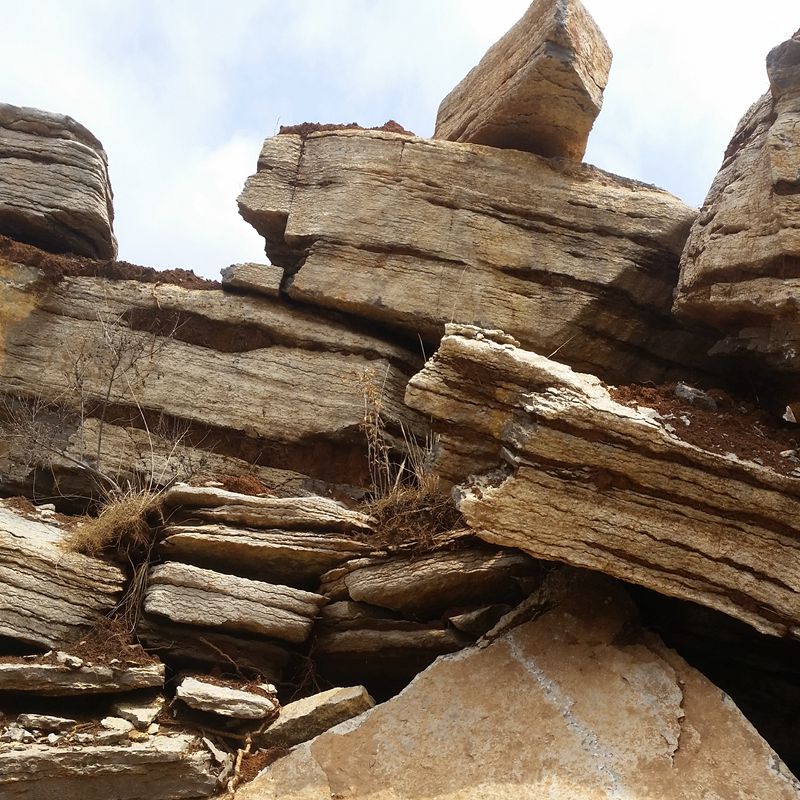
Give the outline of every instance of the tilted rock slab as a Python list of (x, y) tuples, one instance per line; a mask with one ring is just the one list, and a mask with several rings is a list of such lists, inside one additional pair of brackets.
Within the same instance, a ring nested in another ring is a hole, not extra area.
[(0, 502), (0, 635), (33, 646), (55, 647), (79, 638), (114, 608), (122, 594), (124, 576), (120, 569), (99, 559), (66, 551), (63, 532), (55, 526), (23, 517)]
[(284, 291), (297, 301), (344, 311), (437, 343), (447, 322), (465, 322), (502, 328), (530, 347), (546, 354), (557, 350), (564, 361), (613, 379), (640, 380), (687, 379), (690, 368), (706, 366), (705, 352), (713, 342), (679, 328), (671, 316), (672, 294), (678, 278), (678, 261), (696, 212), (668, 193), (582, 165), (520, 152), (371, 131), (316, 132), (304, 139), (296, 135), (279, 135), (265, 140), (256, 174), (249, 178), (239, 201), (240, 214), (264, 236), (269, 259), (286, 269)]
[(192, 677), (185, 677), (176, 687), (176, 696), (190, 708), (229, 718), (244, 720), (264, 720), (277, 713), (280, 706), (276, 699), (251, 691), (222, 686)]
[(141, 689), (162, 688), (164, 683), (165, 667), (160, 663), (124, 666), (114, 665), (88, 665), (72, 668), (58, 664), (21, 662), (0, 663), (0, 691), (51, 696), (81, 696), (87, 694), (113, 694)]
[(51, 746), (39, 744), (26, 745), (22, 750), (0, 744), (0, 796), (7, 800), (111, 800), (178, 800), (182, 798), (203, 798), (211, 796), (216, 788), (216, 777), (209, 752), (203, 748), (199, 738), (186, 735), (153, 737), (145, 742), (114, 746)]
[(554, 800), (597, 800), (603, 798), (681, 800), (698, 797), (794, 800), (800, 796), (800, 786), (727, 696), (654, 637), (636, 630), (634, 607), (619, 586), (596, 576), (574, 586), (552, 608), (486, 647), (441, 658), (398, 696), (295, 749), (237, 792), (237, 800), (316, 800), (368, 798), (372, 800), (550, 798)]
[(317, 594), (285, 586), (266, 583), (175, 562), (167, 562), (151, 569), (144, 605), (144, 612), (166, 618), (174, 622), (256, 634), (295, 643), (302, 643), (308, 638), (315, 616), (328, 599)]
[(612, 58), (607, 42), (580, 0), (535, 0), (521, 19), (496, 43), (490, 48), (481, 60), (440, 104), (433, 138), (473, 143), (534, 152), (547, 157), (560, 156), (580, 161), (585, 153), (589, 133), (600, 110)]
[(727, 335), (714, 347), (717, 353), (749, 353), (776, 370), (800, 373), (800, 183), (800, 32), (773, 50), (766, 59), (771, 89), (748, 110), (739, 124), (689, 238), (681, 260), (681, 278), (674, 307), (680, 314), (709, 322)]
[(452, 482), (477, 474), (460, 488), (459, 506), (470, 528), (487, 541), (524, 550), (535, 557), (602, 571), (666, 594), (706, 605), (740, 619), (766, 634), (800, 637), (800, 481), (736, 457), (710, 453), (675, 437), (648, 409), (634, 409), (615, 402), (598, 379), (508, 343), (502, 337), (454, 326), (436, 355), (408, 386), (407, 402), (444, 424), (438, 468)]
[(68, 116), (0, 103), (0, 233), (56, 253), (68, 252), (100, 259), (115, 258), (117, 245), (112, 229), (113, 217), (112, 192), (108, 174), (107, 156), (100, 141), (84, 127)]

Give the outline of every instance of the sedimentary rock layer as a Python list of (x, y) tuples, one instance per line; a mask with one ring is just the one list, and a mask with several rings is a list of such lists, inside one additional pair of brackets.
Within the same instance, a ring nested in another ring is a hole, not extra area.
[(437, 342), (447, 322), (458, 321), (503, 328), (530, 347), (605, 376), (628, 381), (680, 377), (705, 364), (706, 340), (678, 327), (669, 314), (681, 250), (696, 213), (668, 193), (582, 165), (520, 152), (371, 131), (339, 131), (273, 137), (264, 143), (256, 173), (248, 181), (239, 200), (240, 213), (265, 237), (269, 259), (286, 269), (284, 289), (290, 297), (314, 305), (341, 310)]
[(485, 54), (481, 60), (441, 103), (437, 116), (434, 138), (474, 143), (534, 152), (547, 157), (562, 156), (580, 161), (585, 151), (589, 133), (602, 105), (602, 97), (611, 64), (611, 52), (601, 32), (579, 0), (535, 0), (521, 19)]
[(615, 583), (596, 577), (577, 580), (552, 599), (539, 618), (518, 628), (483, 649), (472, 649), (437, 661), (397, 697), (293, 750), (238, 792), (236, 800), (360, 798), (493, 798), (548, 797), (557, 800), (590, 800), (612, 798), (758, 797), (762, 800), (796, 800), (800, 786), (728, 698), (657, 639), (639, 631), (630, 601)]
[(461, 486), (458, 504), (468, 524), (486, 541), (517, 547), (536, 557), (599, 570), (664, 593), (716, 608), (769, 634), (800, 636), (800, 481), (752, 462), (703, 450), (678, 438), (655, 413), (618, 404), (596, 377), (573, 372), (570, 368), (509, 343), (507, 338), (453, 325), (433, 360), (410, 382), (406, 401), (440, 422), (443, 433), (437, 469), (452, 482), (479, 475)]
[(23, 517), (0, 503), (0, 636), (11, 638), (27, 645), (53, 647), (75, 640), (95, 624), (116, 605), (122, 593), (124, 576), (120, 569), (96, 558), (65, 551), (63, 532), (54, 526)]
[(778, 371), (800, 372), (800, 196), (800, 32), (768, 54), (767, 65), (771, 89), (750, 108), (740, 122), (688, 240), (681, 261), (681, 278), (674, 305), (678, 313), (710, 322), (726, 335), (715, 347), (715, 353), (745, 352)]
[(0, 691), (48, 696), (78, 696), (93, 694), (113, 694), (141, 689), (162, 688), (164, 681), (164, 665), (159, 663), (126, 666), (122, 665), (90, 665), (72, 667), (46, 663), (29, 663), (17, 662), (0, 663)]
[(118, 245), (112, 231), (113, 208), (106, 153), (98, 139), (71, 117), (0, 103), (0, 233), (56, 253), (68, 252), (103, 259), (114, 258)]

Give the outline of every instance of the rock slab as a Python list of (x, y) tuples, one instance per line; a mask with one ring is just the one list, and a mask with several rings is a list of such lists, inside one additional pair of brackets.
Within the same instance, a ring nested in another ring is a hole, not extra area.
[(524, 15), (485, 55), (480, 62), (443, 100), (438, 111), (434, 138), (529, 151), (548, 157), (559, 156), (581, 161), (586, 149), (589, 133), (600, 110), (612, 58), (607, 42), (580, 0), (535, 0)]

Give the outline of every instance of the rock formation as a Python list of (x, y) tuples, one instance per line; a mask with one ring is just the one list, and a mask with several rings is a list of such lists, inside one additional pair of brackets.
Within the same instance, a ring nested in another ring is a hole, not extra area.
[(584, 155), (590, 130), (600, 110), (611, 63), (611, 52), (601, 32), (579, 0), (536, 0), (526, 13), (484, 56), (481, 61), (441, 103), (437, 116), (434, 138), (529, 151), (548, 157), (560, 156), (580, 161)]
[(702, 319), (715, 325), (725, 337), (714, 347), (717, 353), (743, 352), (750, 355), (763, 367), (782, 372), (800, 372), (800, 328), (798, 321), (800, 290), (800, 234), (797, 221), (800, 216), (800, 136), (796, 129), (800, 111), (800, 33), (772, 50), (766, 61), (771, 89), (750, 108), (740, 122), (685, 247), (681, 262), (681, 278), (676, 295), (675, 310), (684, 316)]
[(116, 256), (117, 244), (112, 230), (113, 208), (106, 153), (97, 138), (71, 117), (0, 103), (0, 233), (56, 253), (67, 252), (107, 260)]

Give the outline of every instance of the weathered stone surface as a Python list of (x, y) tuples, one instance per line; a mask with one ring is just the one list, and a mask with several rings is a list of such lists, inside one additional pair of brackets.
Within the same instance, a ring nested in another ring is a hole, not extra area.
[(98, 559), (66, 551), (63, 546), (63, 532), (55, 526), (22, 517), (0, 502), (0, 634), (28, 645), (52, 647), (77, 639), (114, 607), (120, 598), (123, 586), (123, 574), (119, 569)]
[(223, 288), (255, 293), (277, 298), (280, 293), (280, 287), (283, 276), (283, 270), (279, 267), (272, 264), (242, 263), (229, 266), (221, 271)]
[(363, 686), (355, 686), (344, 688), (334, 688), (288, 704), (281, 708), (280, 715), (258, 738), (259, 747), (279, 747), (288, 748), (309, 740), (337, 725), (361, 714), (374, 706), (375, 702)]
[(407, 402), (444, 423), (438, 467), (453, 482), (483, 472), (461, 487), (458, 504), (471, 528), (487, 541), (520, 548), (534, 556), (603, 571), (625, 580), (718, 609), (768, 634), (800, 636), (800, 481), (753, 462), (705, 451), (676, 437), (656, 415), (616, 403), (598, 379), (509, 344), (499, 344), (474, 329), (453, 327), (436, 355), (408, 387)]
[(506, 614), (512, 610), (510, 606), (505, 604), (494, 604), (447, 617), (449, 621), (457, 630), (473, 636), (481, 636), (493, 628)]
[(308, 637), (315, 616), (328, 599), (317, 594), (285, 586), (271, 584), (173, 562), (154, 567), (151, 571), (144, 606), (145, 612), (169, 619), (173, 622), (199, 626), (218, 627), (225, 631), (248, 632), (300, 644)]
[(20, 714), (17, 719), (17, 723), (24, 728), (31, 730), (37, 730), (43, 733), (60, 732), (71, 730), (77, 724), (76, 720), (68, 718), (36, 714)]
[(72, 696), (88, 694), (110, 694), (157, 687), (162, 688), (164, 681), (164, 665), (159, 663), (138, 666), (86, 665), (79, 667), (71, 667), (58, 664), (19, 661), (0, 663), (0, 691), (53, 696)]
[[(202, 451), (280, 471), (293, 482), (301, 475), (330, 484), (362, 486), (368, 482), (367, 447), (359, 426), (364, 417), (364, 380), (374, 380), (381, 387), (385, 420), (421, 431), (422, 422), (401, 403), (405, 383), (422, 359), (418, 354), (337, 321), (265, 298), (162, 284), (80, 277), (66, 279), (48, 288), (26, 283), (32, 293), (21, 292), (28, 303), (3, 333), (5, 344), (0, 356), (0, 383), (7, 394), (66, 403), (68, 412), (58, 421), (59, 448), (80, 454), (95, 453), (105, 435), (81, 423), (80, 408), (114, 407), (114, 423), (133, 430), (142, 445), (143, 414), (158, 443), (155, 476), (163, 479), (166, 453), (175, 452), (165, 478), (184, 473), (179, 462), (184, 454), (197, 461)], [(0, 471), (30, 470), (31, 449), (11, 438), (0, 451)], [(122, 368), (112, 373), (113, 352), (122, 352)], [(150, 451), (146, 444), (142, 453), (145, 464)], [(82, 385), (74, 385), (76, 369)]]
[(502, 328), (541, 353), (558, 352), (564, 361), (613, 379), (640, 380), (687, 379), (691, 368), (705, 366), (705, 352), (712, 341), (680, 329), (671, 317), (672, 293), (678, 277), (678, 260), (696, 212), (666, 192), (582, 165), (521, 152), (400, 136), (382, 132), (339, 131), (314, 133), (301, 142), (299, 136), (279, 135), (264, 142), (257, 174), (249, 179), (239, 200), (240, 213), (265, 237), (269, 259), (286, 268), (285, 292), (297, 300), (346, 312), (438, 342), (445, 323), (455, 321)]
[(15, 749), (9, 745), (0, 745), (0, 794), (4, 799), (71, 800), (175, 800), (181, 798), (201, 798), (210, 796), (216, 790), (216, 778), (209, 753), (194, 736), (155, 736), (144, 742), (118, 746), (68, 746), (52, 747), (40, 744), (29, 745), (22, 749)]
[(777, 371), (800, 372), (800, 157), (800, 32), (773, 50), (766, 59), (771, 89), (752, 106), (740, 122), (688, 240), (681, 261), (681, 277), (674, 308), (684, 316), (703, 319), (727, 335), (715, 346), (715, 353), (748, 353)]
[(540, 616), (488, 646), (440, 659), (397, 697), (295, 749), (238, 792), (237, 800), (360, 798), (553, 798), (557, 800), (596, 800), (600, 798), (658, 798), (674, 800), (704, 796), (719, 798), (757, 797), (761, 800), (787, 800), (800, 797), (800, 785), (727, 697), (656, 638), (637, 629), (633, 609), (621, 587), (598, 576), (582, 577), (556, 597)]
[(561, 156), (580, 161), (585, 153), (590, 130), (600, 110), (612, 58), (607, 42), (580, 0), (535, 0), (521, 19), (497, 42), (490, 48), (481, 60), (441, 103), (437, 116), (434, 138), (529, 151), (548, 157)]
[(68, 116), (0, 103), (0, 233), (57, 253), (68, 252), (104, 259), (113, 258), (118, 250), (112, 230), (113, 210), (107, 158), (101, 143), (84, 127)]
[(294, 585), (318, 585), (320, 577), (329, 570), (352, 558), (369, 553), (374, 549), (363, 542), (337, 535), (310, 531), (262, 530), (236, 528), (218, 524), (199, 525), (172, 525), (165, 528), (165, 537), (159, 546), (160, 553), (166, 558), (195, 564), (200, 566), (220, 568), (241, 575), (251, 575), (263, 580)]
[(129, 722), (138, 730), (147, 730), (162, 710), (166, 702), (165, 697), (160, 694), (147, 700), (122, 700), (113, 705), (113, 712), (119, 717)]
[(186, 677), (177, 686), (175, 696), (192, 709), (239, 720), (264, 720), (277, 713), (279, 706), (274, 696), (223, 686), (196, 678)]
[(416, 618), (429, 619), (447, 609), (488, 598), (503, 598), (514, 593), (516, 586), (514, 578), (530, 576), (538, 571), (535, 562), (519, 552), (495, 552), (473, 548), (450, 552), (435, 552), (421, 556), (357, 559), (335, 569), (323, 576), (320, 592), (334, 600), (352, 600), (392, 609)]

